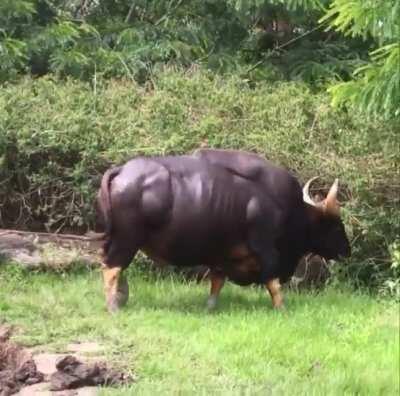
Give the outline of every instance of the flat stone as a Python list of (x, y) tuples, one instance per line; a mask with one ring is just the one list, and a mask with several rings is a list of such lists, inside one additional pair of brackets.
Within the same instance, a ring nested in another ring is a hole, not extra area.
[(19, 396), (51, 396), (51, 392), (49, 390), (49, 385), (51, 385), (47, 382), (43, 382), (41, 383), (40, 383), (24, 387), (16, 394)]
[(41, 372), (46, 375), (49, 375), (57, 371), (56, 367), (56, 363), (59, 358), (65, 356), (61, 354), (42, 353), (40, 354), (34, 355), (33, 359), (36, 364), (37, 368), (37, 370)]
[(78, 391), (77, 395), (80, 396), (94, 396), (98, 395), (99, 391), (99, 389), (95, 387), (84, 387), (77, 390)]
[(83, 387), (78, 389), (58, 391), (49, 391), (50, 386), (50, 382), (43, 382), (41, 383), (25, 387), (19, 391), (20, 392), (15, 395), (20, 396), (97, 396), (99, 393), (99, 389), (95, 387)]
[(78, 353), (89, 354), (98, 353), (104, 350), (103, 346), (99, 344), (96, 342), (75, 342), (77, 343), (72, 343), (67, 346), (67, 351), (72, 352)]

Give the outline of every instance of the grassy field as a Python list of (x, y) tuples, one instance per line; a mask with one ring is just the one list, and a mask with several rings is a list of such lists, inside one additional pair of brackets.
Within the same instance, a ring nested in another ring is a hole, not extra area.
[(173, 278), (162, 279), (132, 271), (128, 274), (132, 295), (127, 307), (114, 317), (105, 312), (99, 271), (82, 271), (66, 274), (44, 273), (26, 273), (11, 265), (0, 269), (0, 318), (16, 325), (20, 329), (14, 339), (26, 345), (45, 345), (46, 350), (60, 350), (70, 341), (97, 341), (104, 345), (109, 359), (131, 371), (137, 376), (137, 383), (126, 389), (105, 389), (103, 395), (156, 394), (190, 395), (194, 394), (293, 395), (397, 395), (399, 391), (399, 312), (397, 303), (379, 300), (367, 294), (329, 288), (320, 293), (304, 293), (286, 292), (286, 309), (281, 312), (272, 311), (270, 301), (263, 290), (226, 285), (222, 293), (219, 308), (215, 313), (208, 313), (205, 308), (208, 285), (183, 282)]

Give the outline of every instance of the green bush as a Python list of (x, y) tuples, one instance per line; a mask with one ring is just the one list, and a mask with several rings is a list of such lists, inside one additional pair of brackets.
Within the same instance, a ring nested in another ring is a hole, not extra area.
[(357, 114), (334, 110), (329, 105), (329, 97), (322, 93), (312, 93), (306, 85), (299, 83), (284, 83), (249, 85), (238, 77), (223, 77), (197, 71), (185, 72), (166, 70), (143, 86), (129, 80), (94, 80), (91, 84), (72, 80), (59, 81), (49, 77), (21, 80), (17, 85), (5, 85), (0, 92), (0, 174), (1, 226), (54, 230), (85, 230), (94, 226), (93, 199), (103, 171), (110, 165), (141, 154), (187, 153), (200, 146), (244, 149), (257, 152), (299, 174), (302, 181), (311, 176), (321, 175), (320, 188), (325, 191), (337, 175), (341, 181), (341, 200), (345, 202), (344, 218), (353, 242), (353, 258), (347, 266), (343, 266), (343, 275), (357, 280), (360, 285), (382, 286), (385, 281), (395, 278), (398, 266), (394, 265), (400, 226), (399, 209), (399, 189), (400, 137), (394, 124), (371, 120)]

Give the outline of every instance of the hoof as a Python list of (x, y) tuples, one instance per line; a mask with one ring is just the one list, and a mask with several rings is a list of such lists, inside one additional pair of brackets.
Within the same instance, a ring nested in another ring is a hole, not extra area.
[(119, 311), (121, 307), (120, 303), (118, 301), (115, 297), (111, 297), (111, 298), (107, 300), (107, 309), (109, 313), (113, 314)]
[(127, 282), (126, 279), (121, 277), (119, 280), (118, 285), (116, 292), (115, 292), (111, 294), (107, 297), (107, 308), (110, 313), (114, 313), (121, 309), (127, 302), (129, 298), (129, 287)]
[(208, 298), (207, 303), (207, 309), (210, 311), (212, 311), (216, 309), (217, 305), (217, 298), (214, 296), (212, 296)]

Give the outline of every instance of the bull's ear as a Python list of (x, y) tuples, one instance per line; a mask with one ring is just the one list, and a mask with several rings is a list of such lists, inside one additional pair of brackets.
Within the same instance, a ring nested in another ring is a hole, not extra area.
[(340, 217), (340, 207), (339, 203), (337, 199), (338, 189), (338, 179), (335, 179), (335, 180), (330, 189), (327, 195), (327, 196), (323, 202), (323, 209), (326, 214), (328, 214)]

